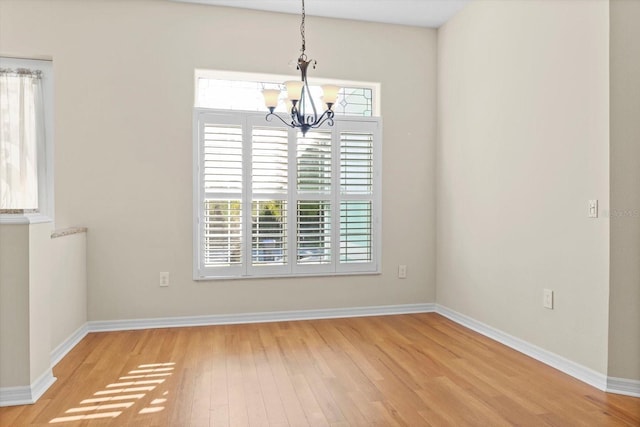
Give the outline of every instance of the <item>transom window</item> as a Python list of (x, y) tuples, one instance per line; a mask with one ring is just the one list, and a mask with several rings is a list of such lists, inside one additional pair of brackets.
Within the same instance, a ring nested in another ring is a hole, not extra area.
[[(195, 107), (229, 110), (248, 111), (266, 111), (262, 89), (281, 89), (284, 81), (288, 80), (299, 79), (288, 76), (282, 76), (228, 72), (208, 70), (196, 70), (195, 93)], [(375, 83), (333, 80), (325, 79), (317, 79), (309, 85), (315, 105), (323, 105), (321, 99), (322, 93), (321, 84), (335, 84), (341, 88), (338, 94), (338, 98), (333, 108), (334, 112), (337, 116), (348, 116), (371, 117), (379, 115), (379, 84)], [(275, 111), (280, 112), (286, 112), (287, 108), (283, 91), (280, 102)]]

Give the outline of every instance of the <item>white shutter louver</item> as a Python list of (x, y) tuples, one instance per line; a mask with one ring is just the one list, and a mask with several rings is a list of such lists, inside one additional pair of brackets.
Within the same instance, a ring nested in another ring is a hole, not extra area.
[(203, 167), (204, 187), (205, 192), (224, 193), (240, 193), (242, 189), (242, 130), (241, 126), (223, 126), (207, 124), (204, 127)]
[(371, 194), (373, 181), (373, 135), (365, 133), (343, 132), (340, 136), (340, 166), (341, 170), (340, 177), (340, 187), (342, 193), (359, 194)]
[(254, 195), (259, 194), (280, 194), (286, 197), (288, 186), (288, 133), (286, 129), (280, 128), (260, 128), (254, 127), (252, 133), (252, 191)]
[(349, 131), (340, 133), (340, 258), (340, 263), (360, 263), (372, 261), (372, 226), (373, 212), (372, 208), (373, 186), (373, 134), (366, 132), (360, 132)]
[(242, 261), (242, 206), (241, 202), (242, 180), (242, 126), (226, 126), (205, 124), (203, 134), (203, 148), (202, 163), (204, 191), (204, 205), (202, 231), (203, 260), (205, 266), (227, 266), (240, 265)]
[(287, 204), (288, 182), (288, 130), (283, 128), (271, 128), (253, 127), (252, 132), (252, 236), (252, 265), (283, 265), (287, 263)]
[(298, 191), (305, 192), (309, 192), (330, 193), (331, 189), (332, 156), (331, 141), (332, 137), (331, 132), (322, 131), (310, 132), (304, 138), (300, 132), (297, 138), (297, 185)]
[(357, 262), (370, 262), (372, 258), (372, 204), (370, 201), (342, 201), (340, 207), (340, 261), (344, 263)]
[(331, 226), (330, 203), (325, 201), (298, 201), (297, 210), (297, 260), (298, 264), (327, 264), (331, 262)]
[(204, 208), (203, 241), (203, 250), (205, 266), (225, 266), (240, 265), (242, 260), (241, 257), (242, 227), (241, 214), (241, 204), (239, 200), (206, 200)]
[(331, 209), (330, 196), (332, 189), (332, 131), (310, 131), (304, 136), (299, 132), (296, 139), (297, 153), (296, 167), (297, 171), (297, 230), (296, 235), (297, 265), (312, 264), (331, 264)]

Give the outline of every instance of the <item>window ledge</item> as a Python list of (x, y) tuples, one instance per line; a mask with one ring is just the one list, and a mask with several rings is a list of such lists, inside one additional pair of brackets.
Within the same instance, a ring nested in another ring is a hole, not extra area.
[(243, 275), (231, 275), (227, 276), (203, 275), (202, 276), (197, 274), (193, 276), (193, 280), (197, 282), (236, 280), (271, 279), (278, 279), (295, 278), (299, 279), (304, 278), (333, 277), (356, 276), (363, 276), (382, 275), (382, 272), (378, 269), (374, 270), (368, 271), (324, 272), (303, 273), (287, 274), (275, 274), (271, 275), (267, 274)]
[(0, 211), (0, 224), (33, 224), (53, 222), (53, 218), (49, 216), (34, 210), (21, 210), (23, 209), (16, 210), (4, 209)]

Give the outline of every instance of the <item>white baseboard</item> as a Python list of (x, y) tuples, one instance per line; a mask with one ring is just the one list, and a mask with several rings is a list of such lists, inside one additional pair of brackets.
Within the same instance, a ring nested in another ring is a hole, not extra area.
[(56, 380), (51, 369), (48, 369), (35, 381), (30, 386), (8, 387), (0, 388), (0, 407), (22, 405), (35, 403)]
[[(435, 303), (413, 304), (314, 310), (309, 310), (219, 315), (124, 320), (108, 321), (90, 321), (83, 325), (51, 352), (51, 366), (52, 368), (90, 332), (100, 332), (143, 329), (177, 327), (270, 322), (354, 317), (420, 313), (431, 312), (435, 311)], [(35, 403), (41, 396), (56, 380), (50, 369), (29, 386), (11, 387), (0, 388), (0, 407), (30, 404)]]
[(88, 332), (98, 332), (145, 329), (233, 324), (259, 323), (285, 321), (309, 320), (389, 315), (435, 312), (435, 304), (430, 303), (411, 304), (380, 306), (358, 307), (312, 310), (288, 311), (218, 315), (140, 319), (105, 321), (88, 321)]
[(607, 391), (607, 376), (570, 360), (501, 331), (441, 305), (437, 305), (436, 312), (459, 324), (488, 337), (537, 360), (563, 372), (575, 378), (599, 389), (603, 391)]
[(51, 362), (51, 367), (53, 367), (70, 351), (88, 334), (89, 330), (88, 324), (86, 323), (79, 328), (74, 332), (51, 352), (50, 358)]
[[(308, 310), (197, 316), (105, 321), (91, 321), (82, 326), (51, 352), (51, 366), (54, 366), (90, 332), (101, 332), (161, 328), (289, 321), (406, 314), (436, 312), (461, 325), (497, 341), (603, 391), (631, 396), (640, 397), (640, 381), (609, 377), (482, 323), (474, 319), (456, 312), (446, 307), (431, 302), (421, 304), (411, 304), (314, 310)], [(35, 403), (56, 380), (50, 368), (30, 386), (0, 388), (0, 407)]]
[(640, 381), (621, 378), (612, 377), (608, 377), (606, 391), (612, 393), (619, 394), (636, 397), (640, 397)]

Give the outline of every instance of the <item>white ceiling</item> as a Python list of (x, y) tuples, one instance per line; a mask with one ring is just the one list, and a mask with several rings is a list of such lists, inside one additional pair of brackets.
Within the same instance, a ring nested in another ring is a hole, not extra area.
[[(398, 24), (437, 28), (449, 19), (460, 10), (471, 0), (305, 0), (306, 15)], [(176, 1), (261, 10), (295, 14), (301, 14), (301, 0), (173, 0)]]

